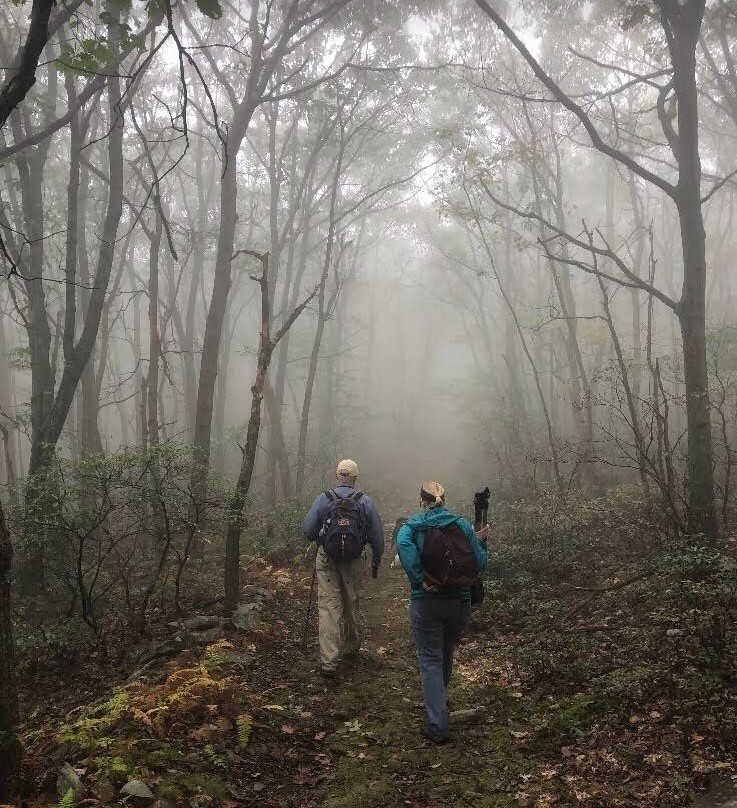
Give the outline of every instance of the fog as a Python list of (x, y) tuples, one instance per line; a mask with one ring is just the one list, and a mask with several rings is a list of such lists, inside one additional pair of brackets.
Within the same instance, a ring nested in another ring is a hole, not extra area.
[[(25, 479), (48, 462), (44, 446), (75, 462), (96, 453), (177, 443), (230, 487), (252, 447), (255, 465), (245, 493), (256, 506), (304, 500), (329, 484), (336, 459), (356, 458), (366, 488), (411, 503), (422, 478), (442, 479), (466, 501), (471, 488), (488, 482), (502, 499), (542, 486), (606, 488), (623, 482), (657, 489), (679, 513), (713, 507), (713, 490), (729, 499), (734, 428), (734, 99), (730, 32), (735, 20), (722, 4), (707, 5), (696, 52), (696, 108), (687, 107), (669, 77), (681, 71), (662, 27), (612, 4), (509, 4), (498, 19), (486, 4), (345, 2), (307, 12), (300, 3), (233, 7), (203, 2), (182, 9), (168, 24), (141, 4), (56, 26), (32, 93), (3, 130), (0, 206), (5, 281), (0, 292), (0, 408), (5, 494), (17, 502)], [(272, 336), (295, 314), (279, 343), (262, 351), (263, 311)], [(7, 30), (23, 30), (23, 8), (3, 7)], [(5, 37), (3, 59), (10, 64), (12, 45)]]

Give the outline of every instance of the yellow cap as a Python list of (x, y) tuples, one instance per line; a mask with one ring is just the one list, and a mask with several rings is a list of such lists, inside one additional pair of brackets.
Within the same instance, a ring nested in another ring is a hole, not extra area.
[(336, 475), (339, 476), (349, 477), (353, 478), (358, 477), (359, 471), (358, 466), (355, 461), (348, 459), (344, 459), (339, 462), (337, 466)]

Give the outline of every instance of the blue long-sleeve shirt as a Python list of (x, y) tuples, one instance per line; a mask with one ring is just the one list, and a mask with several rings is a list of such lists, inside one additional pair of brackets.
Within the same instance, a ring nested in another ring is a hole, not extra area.
[[(366, 538), (372, 549), (374, 562), (378, 562), (383, 554), (384, 546), (384, 538), (383, 529), (380, 517), (374, 503), (368, 495), (363, 494), (357, 504), (362, 511), (366, 528)], [(323, 491), (315, 500), (303, 523), (303, 534), (307, 540), (316, 541), (330, 512), (330, 501)], [(352, 487), (347, 485), (339, 485), (333, 489), (336, 495), (344, 498), (349, 496), (356, 490)]]
[(463, 530), (470, 543), (476, 557), (480, 570), (485, 570), (488, 560), (488, 551), (466, 519), (455, 515), (443, 506), (438, 506), (412, 516), (404, 522), (397, 535), (396, 544), (401, 563), (410, 582), (412, 599), (461, 597), (470, 600), (470, 587), (445, 587), (438, 591), (426, 591), (423, 587), (422, 553), (427, 529), (431, 527), (445, 527), (454, 522)]

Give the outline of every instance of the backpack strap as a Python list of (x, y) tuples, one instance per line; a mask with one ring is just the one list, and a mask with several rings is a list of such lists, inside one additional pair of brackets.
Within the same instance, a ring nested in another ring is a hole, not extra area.
[(357, 502), (363, 497), (363, 493), (359, 491), (355, 491), (346, 498), (349, 499), (355, 502)]
[(325, 495), (331, 503), (337, 501), (335, 500), (339, 499), (338, 495), (332, 490), (325, 490), (324, 493)]

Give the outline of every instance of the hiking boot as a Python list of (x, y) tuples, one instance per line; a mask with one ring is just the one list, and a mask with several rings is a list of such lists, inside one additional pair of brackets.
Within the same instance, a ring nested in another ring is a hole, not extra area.
[(334, 680), (336, 676), (336, 670), (332, 668), (321, 667), (319, 668), (319, 672), (322, 677), (327, 680)]
[(344, 655), (340, 661), (341, 664), (347, 667), (352, 667), (357, 665), (361, 663), (362, 657), (360, 651), (356, 650), (356, 651)]
[(436, 745), (443, 745), (448, 743), (452, 740), (450, 735), (439, 735), (435, 733), (430, 732), (427, 728), (422, 728), (421, 733), (425, 738), (431, 742)]

